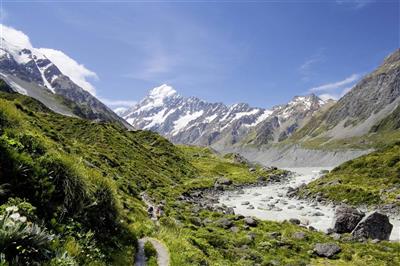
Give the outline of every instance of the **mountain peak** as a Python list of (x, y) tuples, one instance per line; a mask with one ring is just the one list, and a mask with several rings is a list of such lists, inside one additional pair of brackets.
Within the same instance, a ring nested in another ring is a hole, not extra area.
[(149, 96), (150, 97), (154, 99), (162, 99), (170, 97), (177, 94), (177, 91), (172, 87), (166, 84), (162, 84), (161, 86), (155, 88), (150, 91)]

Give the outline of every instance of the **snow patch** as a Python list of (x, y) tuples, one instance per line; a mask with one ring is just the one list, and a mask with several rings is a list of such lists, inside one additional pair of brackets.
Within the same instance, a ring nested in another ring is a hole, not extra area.
[(265, 110), (252, 124), (248, 124), (244, 126), (248, 127), (252, 127), (256, 126), (263, 121), (269, 117), (273, 112), (274, 111), (269, 110)]
[(174, 128), (172, 132), (172, 135), (176, 135), (192, 121), (202, 116), (204, 112), (203, 110), (192, 113), (188, 113), (185, 115), (179, 118), (178, 120), (174, 121)]

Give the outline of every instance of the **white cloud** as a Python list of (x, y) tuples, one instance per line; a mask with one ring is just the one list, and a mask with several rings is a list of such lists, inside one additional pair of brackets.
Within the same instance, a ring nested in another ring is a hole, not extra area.
[(344, 4), (349, 4), (356, 8), (357, 9), (363, 8), (364, 7), (376, 1), (374, 0), (336, 0), (336, 3), (341, 5)]
[(329, 91), (338, 89), (343, 87), (344, 86), (351, 84), (357, 81), (361, 76), (360, 74), (352, 74), (352, 75), (343, 80), (331, 83), (324, 84), (310, 89), (310, 92)]
[(6, 26), (2, 24), (0, 24), (0, 32), (1, 38), (7, 40), (7, 41), (15, 46), (19, 46), (18, 47), (31, 49), (33, 48), (31, 43), (29, 37), (21, 31), (15, 29), (11, 27)]
[[(34, 48), (28, 36), (24, 33), (11, 27), (0, 24), (0, 32), (1, 38), (19, 49), (27, 48), (38, 54), (42, 54), (54, 63), (60, 70), (63, 74), (67, 76), (75, 83), (95, 96), (96, 91), (95, 87), (90, 83), (88, 79), (98, 79), (97, 74), (76, 61), (61, 51), (47, 48)], [(3, 45), (2, 41), (0, 44)]]
[(321, 62), (323, 62), (325, 59), (324, 52), (323, 54), (324, 49), (319, 49), (316, 53), (307, 58), (304, 63), (300, 66), (298, 70), (302, 76), (302, 80), (305, 81), (309, 81), (313, 75), (314, 77), (315, 75), (315, 71), (313, 71), (314, 66)]
[(96, 73), (88, 69), (84, 65), (80, 64), (70, 57), (61, 51), (48, 48), (39, 48), (38, 51), (42, 53), (58, 67), (63, 74), (67, 76), (75, 83), (87, 91), (94, 95), (96, 94), (96, 90), (94, 86), (87, 79), (99, 79)]
[(99, 100), (103, 102), (105, 104), (110, 107), (131, 107), (137, 104), (137, 101), (121, 100), (113, 100), (105, 98), (99, 98)]

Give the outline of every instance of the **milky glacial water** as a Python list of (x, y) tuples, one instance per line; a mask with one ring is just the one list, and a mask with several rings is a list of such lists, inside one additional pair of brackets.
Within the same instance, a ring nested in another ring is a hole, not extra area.
[[(306, 184), (320, 177), (321, 170), (332, 170), (328, 168), (312, 167), (305, 167), (303, 168), (287, 168), (287, 170), (297, 173), (294, 177), (287, 181), (274, 184), (270, 184), (266, 186), (247, 188), (243, 189), (244, 193), (239, 191), (226, 191), (219, 199), (219, 203), (234, 208), (236, 214), (240, 214), (246, 216), (253, 216), (265, 220), (281, 221), (296, 218), (300, 220), (303, 225), (312, 226), (318, 230), (326, 232), (327, 228), (333, 228), (335, 207), (332, 205), (327, 205), (286, 197), (289, 187), (295, 188), (303, 184)], [(394, 225), (390, 239), (400, 241), (400, 217), (390, 217), (390, 222)], [(252, 205), (255, 209), (250, 209)]]

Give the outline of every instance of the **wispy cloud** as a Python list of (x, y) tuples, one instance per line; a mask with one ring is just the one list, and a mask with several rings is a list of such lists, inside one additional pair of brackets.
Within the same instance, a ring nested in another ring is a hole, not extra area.
[(108, 106), (112, 108), (117, 107), (130, 107), (134, 106), (137, 102), (138, 101), (122, 100), (115, 100), (99, 97), (100, 102), (101, 101)]
[(336, 100), (342, 97), (343, 96), (353, 88), (356, 83), (362, 76), (361, 74), (353, 74), (346, 78), (342, 80), (334, 82), (323, 84), (319, 86), (311, 88), (309, 92), (313, 93), (317, 93), (320, 98), (324, 100), (328, 99), (332, 99)]
[(336, 0), (336, 3), (341, 5), (344, 4), (350, 5), (355, 8), (358, 9), (360, 9), (376, 1), (374, 0)]
[(352, 74), (352, 75), (342, 80), (334, 82), (321, 85), (310, 89), (310, 92), (314, 92), (329, 91), (337, 89), (347, 85), (353, 83), (358, 80), (361, 76), (360, 74)]
[(309, 81), (315, 74), (314, 67), (325, 60), (324, 50), (323, 49), (319, 49), (318, 51), (306, 59), (304, 63), (299, 67), (299, 71), (302, 76), (302, 80), (305, 81)]

